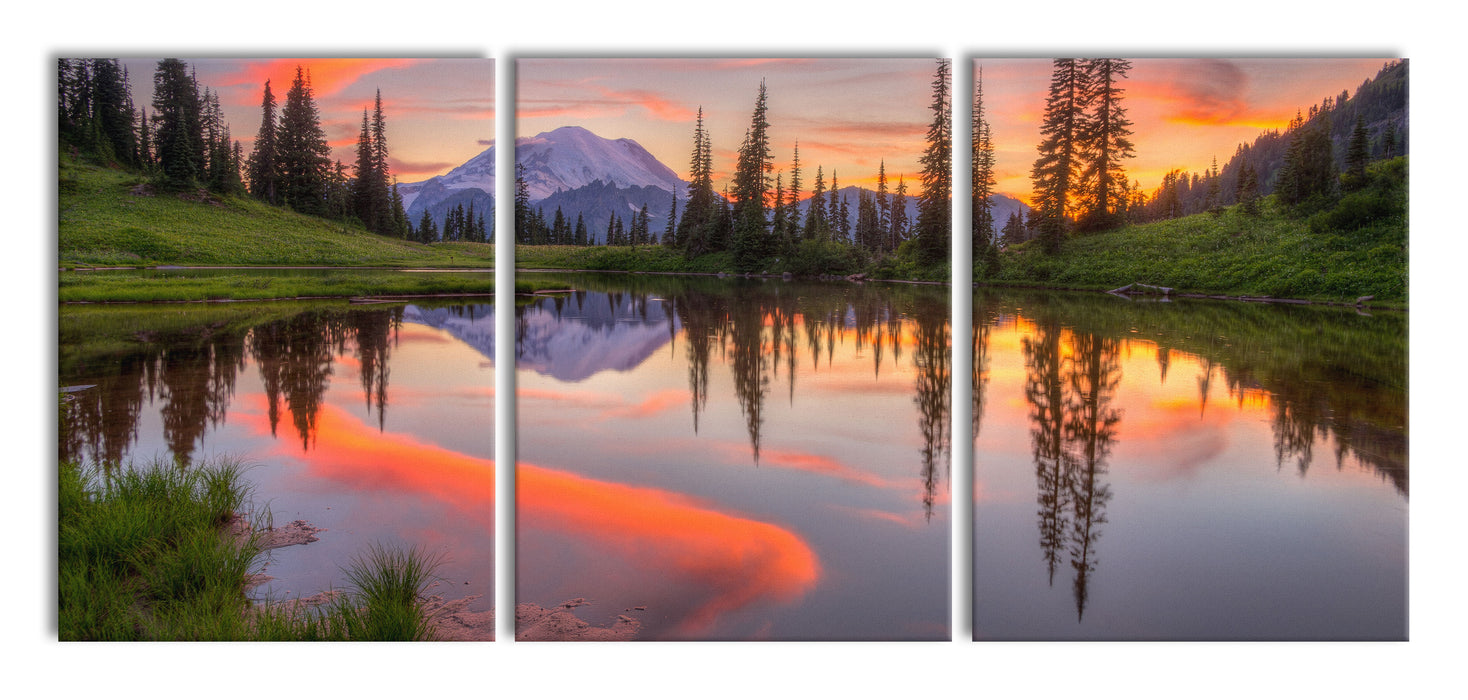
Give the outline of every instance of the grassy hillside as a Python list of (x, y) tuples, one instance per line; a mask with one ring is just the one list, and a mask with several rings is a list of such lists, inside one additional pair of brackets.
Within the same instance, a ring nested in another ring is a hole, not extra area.
[(1406, 302), (1407, 294), (1406, 158), (1372, 165), (1373, 186), (1346, 196), (1329, 208), (1307, 217), (1298, 211), (1285, 211), (1273, 197), (1265, 199), (1258, 215), (1246, 214), (1240, 207), (1159, 222), (1127, 226), (1111, 232), (1067, 239), (1058, 255), (1046, 256), (1035, 241), (1012, 247), (1001, 255), (1001, 271), (981, 281), (1088, 289), (1112, 289), (1133, 282), (1174, 288), (1179, 292), (1345, 301), (1370, 294), (1379, 302)]
[(58, 205), (58, 257), (62, 266), (183, 264), (188, 265), (315, 265), (352, 266), (493, 267), (493, 244), (453, 243), (428, 245), (386, 238), (370, 233), (359, 227), (302, 215), (245, 198), (155, 193), (140, 175), (90, 165), (63, 155), (59, 162)]

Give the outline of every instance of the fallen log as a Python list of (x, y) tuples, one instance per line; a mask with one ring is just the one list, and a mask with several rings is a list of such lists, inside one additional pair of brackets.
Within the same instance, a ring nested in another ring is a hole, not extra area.
[(1150, 285), (1139, 283), (1131, 283), (1110, 291), (1109, 293), (1116, 294), (1122, 293), (1128, 291), (1133, 287), (1137, 287), (1155, 290), (1158, 290), (1163, 296), (1167, 296), (1171, 294), (1173, 290), (1172, 288)]

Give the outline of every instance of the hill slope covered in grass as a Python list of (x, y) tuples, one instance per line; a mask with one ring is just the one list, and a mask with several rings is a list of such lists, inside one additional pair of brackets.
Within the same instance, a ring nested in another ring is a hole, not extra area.
[(1240, 206), (1165, 221), (1132, 225), (1101, 234), (1070, 238), (1056, 255), (1046, 255), (1035, 241), (1014, 246), (1003, 253), (999, 272), (978, 281), (1108, 290), (1134, 282), (1169, 287), (1179, 292), (1343, 301), (1369, 295), (1379, 302), (1407, 302), (1408, 261), (1406, 157), (1372, 164), (1369, 171), (1370, 185), (1307, 217), (1282, 207), (1274, 197), (1266, 198), (1258, 214), (1247, 214)]
[(422, 244), (371, 234), (360, 226), (311, 217), (242, 197), (218, 197), (200, 192), (175, 194), (155, 191), (143, 175), (99, 167), (63, 155), (59, 162), (58, 203), (58, 260), (62, 266), (156, 265), (276, 265), (493, 267), (493, 244), (461, 243)]

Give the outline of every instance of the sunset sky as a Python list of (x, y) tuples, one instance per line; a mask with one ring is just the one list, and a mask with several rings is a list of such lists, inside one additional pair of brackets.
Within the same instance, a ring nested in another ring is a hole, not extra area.
[[(248, 156), (259, 128), (264, 81), (269, 78), (278, 109), (282, 108), (299, 64), (310, 73), (316, 104), (334, 159), (353, 166), (363, 107), (371, 109), (376, 90), (382, 90), (392, 171), (401, 182), (415, 182), (446, 172), (488, 148), (494, 137), (494, 65), (491, 59), (182, 59), (195, 68), (199, 85), (217, 91), (234, 139), (240, 141)], [(129, 73), (136, 106), (152, 114), (152, 82), (158, 59), (122, 59)]]
[[(1197, 173), (1210, 166), (1215, 155), (1222, 168), (1240, 143), (1251, 142), (1262, 130), (1282, 128), (1297, 113), (1344, 89), (1355, 90), (1382, 67), (1387, 58), (1317, 59), (1250, 59), (1133, 59), (1122, 100), (1132, 125), (1136, 156), (1123, 164), (1130, 178), (1139, 181), (1146, 192), (1157, 188), (1164, 174), (1175, 167)], [(1040, 140), (1039, 128), (1052, 69), (1052, 59), (974, 59), (975, 77), (982, 70), (985, 110), (995, 141), (997, 190), (1028, 202), (1031, 188), (1030, 175)]]
[(765, 79), (771, 151), (777, 172), (784, 170), (787, 183), (794, 147), (799, 141), (803, 190), (808, 194), (820, 165), (827, 186), (835, 169), (841, 186), (860, 184), (874, 186), (880, 161), (884, 159), (893, 188), (899, 174), (905, 174), (910, 192), (915, 192), (927, 126), (932, 116), (929, 106), (935, 62), (932, 58), (836, 59), (682, 59), (521, 59), (516, 62), (517, 137), (526, 137), (567, 125), (580, 125), (605, 138), (632, 138), (687, 180), (697, 111), (702, 105), (706, 127), (711, 133), (716, 189), (728, 182), (736, 161), (736, 152), (751, 121), (761, 79)]

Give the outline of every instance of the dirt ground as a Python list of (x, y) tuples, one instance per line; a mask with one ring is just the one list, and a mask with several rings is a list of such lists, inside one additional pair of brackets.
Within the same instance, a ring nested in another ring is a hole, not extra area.
[[(597, 627), (577, 617), (572, 610), (590, 603), (583, 598), (575, 598), (549, 609), (532, 603), (516, 605), (516, 641), (619, 641), (635, 639), (642, 626), (636, 619), (621, 614), (610, 627)], [(481, 595), (452, 599), (433, 594), (425, 600), (425, 614), (434, 627), (437, 639), (444, 641), (493, 641), (495, 637), (495, 610), (475, 611), (469, 608)], [(245, 517), (237, 515), (226, 525), (229, 535), (242, 542), (254, 533), (262, 549), (308, 544), (320, 540), (316, 534), (327, 531), (302, 520), (296, 520), (284, 526), (255, 531)], [(321, 605), (331, 602), (340, 592), (330, 591), (276, 604), (296, 607)], [(253, 575), (246, 583), (247, 590), (268, 581), (271, 577), (262, 573)]]

